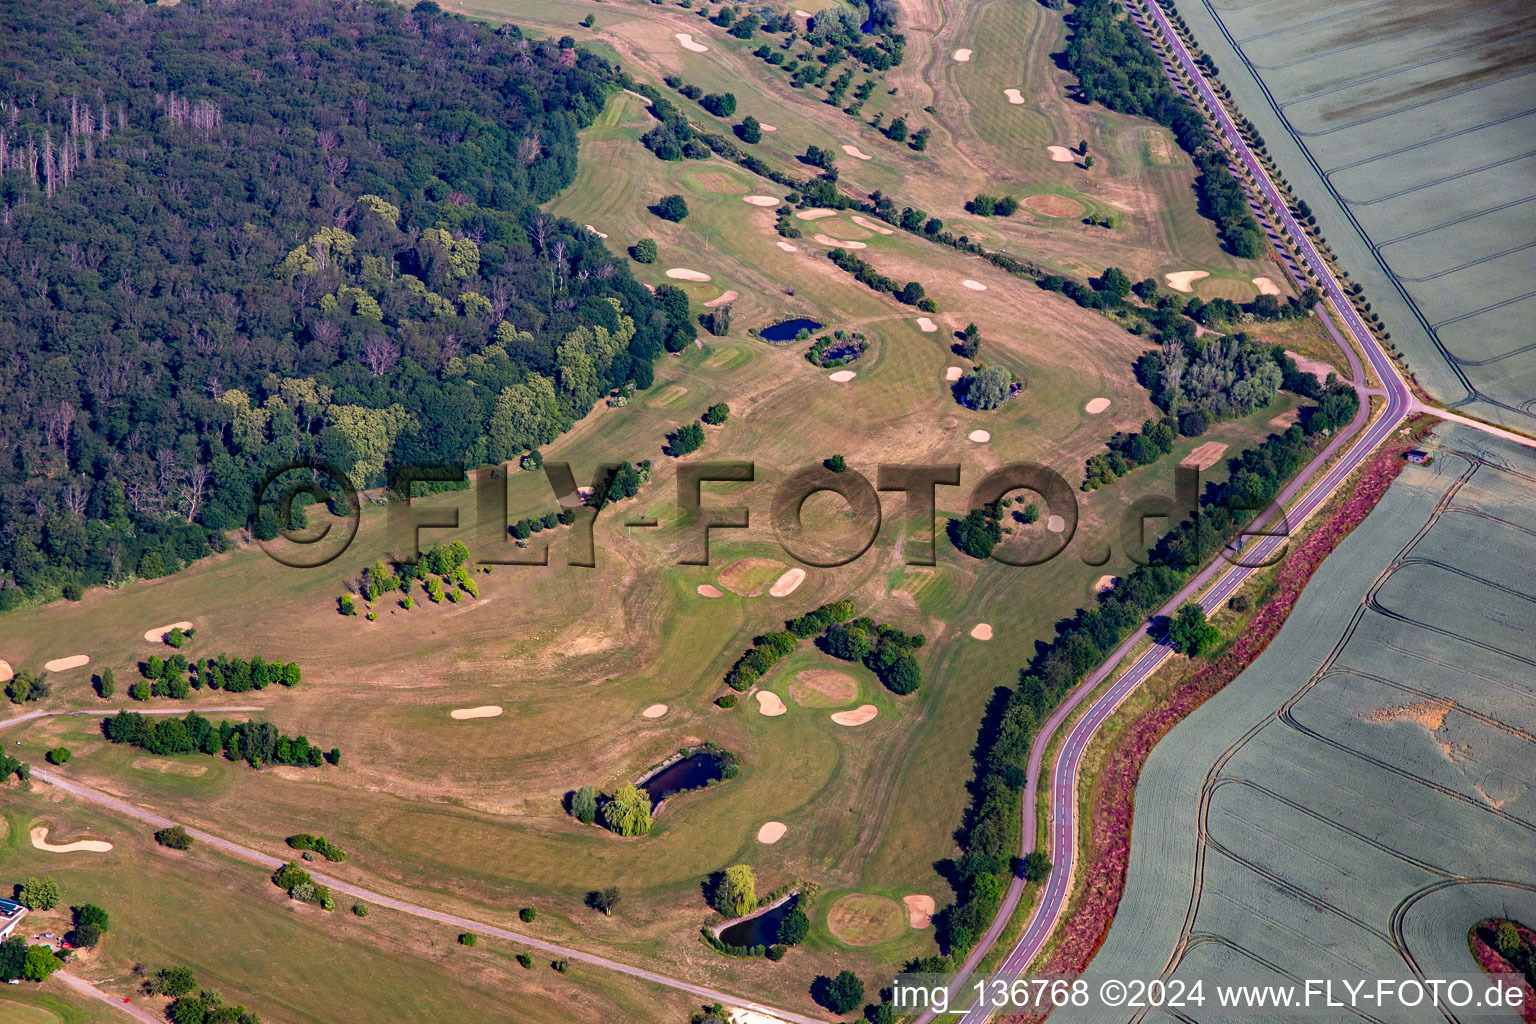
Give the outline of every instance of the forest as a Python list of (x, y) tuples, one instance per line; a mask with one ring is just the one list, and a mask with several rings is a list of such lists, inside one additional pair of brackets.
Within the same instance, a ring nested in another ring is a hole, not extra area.
[(538, 212), (574, 175), (577, 135), (619, 85), (617, 69), (567, 40), (527, 40), (515, 26), (491, 27), (441, 12), (436, 5), (294, 0), (278, 5), (192, 0), (167, 8), (106, 0), (42, 0), (5, 7), (6, 73), (0, 104), (0, 608), (174, 571), (223, 544), (229, 531), (251, 525), (253, 493), (270, 469), (293, 460), (324, 460), (364, 487), (383, 481), (385, 463), (501, 462), (552, 440), (616, 386), (651, 384), (653, 360), (676, 328), (591, 232)]

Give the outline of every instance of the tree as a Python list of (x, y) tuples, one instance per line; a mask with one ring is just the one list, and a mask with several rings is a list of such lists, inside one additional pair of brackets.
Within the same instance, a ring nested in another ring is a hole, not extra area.
[(919, 282), (909, 281), (895, 292), (895, 298), (899, 301), (909, 305), (917, 305), (924, 297), (924, 288)]
[(611, 830), (622, 836), (635, 836), (647, 834), (652, 826), (652, 810), (649, 794), (631, 784), (621, 787), (601, 808), (604, 824)]
[(756, 907), (757, 901), (755, 889), (756, 883), (755, 873), (750, 866), (738, 864), (727, 868), (717, 879), (712, 904), (717, 911), (728, 917), (741, 917)]
[(975, 323), (969, 323), (965, 329), (961, 340), (956, 347), (959, 355), (967, 359), (974, 359), (979, 352), (980, 340), (979, 329)]
[(46, 681), (45, 674), (29, 670), (21, 670), (6, 684), (5, 693), (13, 703), (20, 704), (42, 699), (50, 694), (50, 688)]
[(728, 421), (730, 411), (727, 403), (721, 402), (713, 405), (705, 412), (701, 418), (703, 422), (712, 425), (721, 425)]
[(533, 907), (523, 907), (519, 912), (520, 920), (525, 923), (532, 923), (536, 921), (537, 917), (537, 910)]
[(700, 323), (714, 336), (724, 336), (729, 333), (733, 315), (733, 303), (728, 303), (710, 308), (700, 316)]
[(1044, 880), (1050, 872), (1052, 865), (1050, 859), (1043, 851), (1035, 850), (1026, 855), (1021, 864), (1021, 871), (1022, 877), (1031, 882), (1039, 882)]
[(999, 407), (1010, 395), (1012, 383), (1012, 375), (1005, 369), (999, 366), (988, 366), (962, 377), (962, 392), (965, 396), (966, 404), (973, 408), (985, 410)]
[(808, 934), (810, 925), (809, 919), (805, 912), (797, 905), (786, 916), (781, 922), (775, 940), (780, 944), (787, 946), (796, 946), (805, 939)]
[(909, 127), (904, 117), (899, 117), (886, 128), (886, 135), (891, 141), (899, 143), (906, 141), (909, 133)]
[(629, 254), (635, 262), (643, 264), (654, 263), (659, 254), (657, 243), (653, 238), (642, 238), (629, 248)]
[(20, 936), (12, 935), (0, 944), (0, 981), (9, 981), (21, 978), (25, 965), (27, 949), (25, 940)]
[(699, 449), (703, 446), (705, 439), (702, 427), (696, 422), (690, 422), (681, 426), (667, 436), (667, 442), (665, 453), (674, 457), (681, 457)]
[(737, 106), (736, 96), (729, 92), (722, 94), (706, 94), (699, 101), (700, 106), (711, 114), (721, 118), (728, 118), (734, 114)]
[(593, 824), (596, 818), (598, 808), (597, 793), (595, 787), (586, 784), (578, 789), (572, 797), (571, 804), (571, 815), (585, 824)]
[(112, 668), (107, 667), (96, 677), (96, 688), (99, 696), (103, 699), (110, 699), (115, 693), (115, 678)]
[(61, 897), (60, 885), (52, 877), (38, 878), (34, 876), (27, 879), (19, 888), (17, 900), (30, 910), (48, 910), (57, 905)]
[(358, 612), (355, 601), (350, 594), (343, 594), (339, 599), (339, 612), (344, 616), (356, 616)]
[(835, 454), (825, 461), (826, 468), (835, 473), (842, 473), (848, 469), (845, 457), (841, 454)]
[(606, 916), (611, 916), (613, 909), (618, 903), (620, 899), (620, 890), (613, 885), (602, 889), (589, 891), (586, 895), (585, 902), (588, 907), (601, 912)]
[(1098, 290), (1106, 292), (1123, 301), (1131, 292), (1133, 284), (1127, 274), (1118, 267), (1108, 267), (1095, 283)]
[(190, 849), (194, 841), (192, 836), (180, 825), (158, 830), (154, 834), (154, 838), (159, 845), (176, 850), (185, 850)]
[(978, 559), (990, 558), (993, 548), (1002, 540), (1001, 525), (996, 514), (990, 507), (971, 509), (963, 518), (949, 520), (947, 531), (953, 544), (964, 553)]
[(816, 1002), (832, 1012), (841, 1015), (851, 1013), (864, 999), (864, 984), (852, 971), (844, 970), (832, 979), (824, 975), (816, 977), (811, 987), (811, 995)]
[(463, 932), (458, 937), (459, 944), (472, 948), (477, 944), (477, 936), (471, 932)]
[(195, 974), (190, 968), (173, 966), (161, 969), (157, 974), (152, 986), (158, 994), (176, 997), (188, 994), (195, 989), (197, 984)]
[(684, 197), (679, 194), (669, 194), (650, 207), (650, 211), (659, 218), (673, 222), (679, 222), (688, 216), (689, 210)]
[(1220, 630), (1208, 622), (1203, 608), (1196, 602), (1191, 601), (1180, 607), (1168, 626), (1168, 638), (1171, 645), (1180, 652), (1192, 657), (1197, 656), (1216, 644), (1220, 638)]
[(63, 961), (59, 959), (49, 947), (35, 944), (27, 949), (22, 975), (25, 980), (40, 982), (63, 966)]
[(761, 140), (762, 132), (760, 123), (755, 117), (748, 115), (735, 128), (735, 133), (741, 141), (751, 144), (756, 144)]
[(72, 753), (68, 748), (60, 746), (47, 751), (45, 755), (46, 760), (51, 764), (60, 765), (66, 764), (72, 758)]

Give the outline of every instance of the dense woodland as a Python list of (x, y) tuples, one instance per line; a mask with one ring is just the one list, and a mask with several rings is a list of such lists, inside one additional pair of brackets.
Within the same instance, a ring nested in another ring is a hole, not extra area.
[(527, 41), (513, 25), (494, 29), (421, 5), (291, 0), (280, 5), (188, 0), (173, 9), (107, 0), (39, 0), (5, 7), (6, 75), (0, 86), (0, 350), (0, 608), (93, 584), (168, 573), (220, 544), (224, 531), (247, 524), (254, 488), (270, 467), (295, 458), (322, 458), (365, 484), (380, 483), (385, 462), (498, 462), (551, 440), (614, 386), (651, 383), (651, 362), (673, 327), (591, 233), (536, 210), (572, 179), (577, 135), (618, 85), (615, 68), (565, 41)]

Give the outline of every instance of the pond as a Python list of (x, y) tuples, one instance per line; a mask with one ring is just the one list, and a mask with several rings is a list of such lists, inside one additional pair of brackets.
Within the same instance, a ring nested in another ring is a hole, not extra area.
[(698, 752), (673, 763), (655, 774), (639, 786), (650, 796), (653, 810), (669, 797), (705, 787), (724, 778), (725, 774), (725, 760), (711, 752)]
[(771, 946), (777, 942), (778, 931), (781, 924), (798, 903), (799, 895), (795, 894), (772, 909), (751, 918), (740, 921), (722, 930), (719, 934), (720, 941), (729, 946), (751, 949), (756, 946)]
[(795, 318), (780, 322), (760, 330), (758, 335), (766, 341), (778, 343), (796, 340), (801, 331), (812, 332), (821, 329), (823, 324), (815, 320), (804, 318)]

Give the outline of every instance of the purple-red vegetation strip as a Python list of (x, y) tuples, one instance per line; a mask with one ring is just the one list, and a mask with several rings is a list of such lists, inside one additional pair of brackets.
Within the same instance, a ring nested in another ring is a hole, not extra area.
[[(1493, 947), (1495, 935), (1503, 919), (1492, 918), (1480, 922), (1473, 928), (1469, 937), (1469, 946), (1473, 955), (1484, 972), (1491, 975), (1522, 973)], [(1536, 989), (1526, 981), (1523, 985), (1524, 997), (1521, 1017), (1525, 1024), (1536, 1024)], [(1528, 944), (1536, 944), (1536, 932), (1516, 921), (1512, 921), (1524, 941)]]

